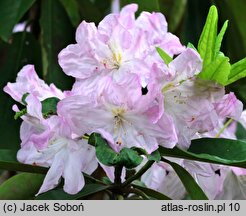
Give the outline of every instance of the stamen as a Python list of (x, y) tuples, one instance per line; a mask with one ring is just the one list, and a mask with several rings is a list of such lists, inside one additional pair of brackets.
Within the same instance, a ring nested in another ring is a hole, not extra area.
[(114, 69), (118, 70), (120, 67), (122, 60), (122, 56), (118, 49), (113, 47), (116, 47), (109, 44), (108, 46), (111, 51), (112, 55), (107, 57), (107, 58), (102, 60), (102, 63), (106, 69)]
[(120, 138), (117, 139), (119, 140), (115, 143), (120, 146), (121, 146), (122, 142), (122, 139)]
[(233, 121), (233, 119), (232, 118), (228, 120), (222, 128), (216, 135), (214, 138), (219, 138), (220, 136), (223, 132)]

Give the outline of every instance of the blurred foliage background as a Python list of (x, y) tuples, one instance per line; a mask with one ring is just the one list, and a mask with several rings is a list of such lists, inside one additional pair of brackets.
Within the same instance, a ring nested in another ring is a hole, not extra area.
[[(57, 56), (60, 51), (69, 44), (75, 43), (75, 34), (76, 28), (82, 20), (98, 23), (106, 15), (111, 12), (112, 0), (0, 0), (0, 93), (0, 133), (1, 137), (0, 148), (18, 149), (20, 144), (19, 131), (20, 120), (14, 120), (12, 108), (14, 101), (6, 94), (2, 90), (7, 83), (15, 81), (18, 72), (25, 64), (34, 64), (39, 76), (44, 79), (47, 83), (53, 83), (58, 87), (62, 89), (70, 89), (73, 82), (73, 78), (65, 76), (58, 64)], [(142, 10), (149, 11), (161, 11), (166, 17), (169, 24), (169, 31), (180, 37), (183, 44), (191, 42), (196, 46), (210, 6), (214, 4), (218, 7), (220, 20), (219, 21), (219, 29), (225, 20), (229, 19), (229, 27), (225, 36), (222, 49), (225, 54), (231, 58), (231, 64), (246, 56), (246, 0), (134, 0), (121, 0), (119, 5), (123, 6), (129, 3), (135, 2), (139, 4), (139, 8), (138, 15)], [(245, 78), (227, 87), (227, 91), (234, 91), (239, 99), (246, 105), (246, 91)], [(24, 31), (18, 32), (16, 25), (21, 23)]]

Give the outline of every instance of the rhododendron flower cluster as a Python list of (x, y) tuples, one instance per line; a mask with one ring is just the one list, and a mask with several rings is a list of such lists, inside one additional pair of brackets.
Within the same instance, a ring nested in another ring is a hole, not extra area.
[[(193, 139), (204, 137), (215, 137), (223, 126), (226, 118), (240, 119), (243, 106), (233, 93), (226, 94), (224, 87), (213, 81), (207, 81), (200, 79), (197, 75), (202, 71), (203, 63), (202, 59), (196, 50), (182, 45), (178, 37), (168, 32), (166, 18), (160, 13), (142, 12), (136, 19), (137, 4), (126, 5), (119, 13), (108, 14), (98, 25), (84, 21), (78, 27), (76, 33), (76, 43), (69, 45), (60, 52), (58, 56), (59, 63), (65, 74), (75, 78), (75, 82), (71, 90), (62, 92), (54, 84), (48, 85), (37, 76), (33, 65), (28, 65), (22, 68), (15, 83), (8, 83), (4, 89), (19, 105), (12, 106), (17, 116), (23, 119), (20, 131), (21, 145), (17, 157), (20, 162), (50, 168), (38, 193), (45, 192), (57, 186), (63, 176), (64, 180), (64, 189), (67, 193), (74, 194), (80, 191), (85, 183), (82, 173), (92, 174), (101, 162), (97, 157), (95, 147), (89, 144), (87, 138), (91, 133), (99, 133), (107, 142), (111, 149), (118, 154), (125, 148), (135, 148), (142, 149), (148, 154), (155, 152), (159, 146), (172, 149), (176, 146), (183, 149), (187, 149)], [(179, 164), (187, 169), (194, 177), (210, 198), (214, 199), (222, 190), (224, 180), (229, 168), (208, 164), (180, 159), (173, 159)], [(156, 162), (149, 171), (142, 176), (142, 180), (147, 186), (165, 193), (174, 198), (182, 198), (185, 193), (183, 186), (169, 165), (163, 162)], [(114, 169), (102, 163), (101, 165), (112, 181), (114, 180)], [(169, 56), (170, 62), (164, 61), (156, 50), (157, 47)], [(226, 132), (230, 134), (228, 138), (233, 138), (234, 130), (230, 133), (226, 129), (221, 135), (227, 137)], [(220, 175), (216, 175), (216, 170), (220, 170)]]
[[(246, 169), (234, 167), (228, 167), (220, 165), (210, 164), (201, 162), (197, 162), (189, 160), (179, 159), (171, 159), (185, 168), (197, 181), (202, 189), (205, 191), (209, 199), (246, 199), (245, 186), (245, 181)], [(183, 199), (186, 194), (185, 189), (183, 185), (172, 168), (168, 163), (160, 162), (156, 163), (143, 175), (141, 180), (149, 187), (165, 194), (174, 199)], [(236, 126), (235, 122), (232, 124), (221, 133), (220, 137), (232, 139), (236, 139), (235, 132), (236, 134)], [(223, 126), (224, 120), (221, 120), (216, 128), (212, 131), (203, 134), (204, 137), (215, 137)], [(239, 121), (246, 129), (246, 109), (242, 114)]]

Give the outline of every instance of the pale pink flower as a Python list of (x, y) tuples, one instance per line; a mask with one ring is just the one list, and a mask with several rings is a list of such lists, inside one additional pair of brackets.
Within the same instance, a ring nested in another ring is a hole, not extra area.
[(224, 97), (220, 100), (219, 101), (214, 103), (215, 108), (217, 113), (220, 118), (224, 118), (227, 117), (232, 118), (236, 120), (239, 120), (240, 117), (243, 109), (243, 105), (242, 102), (237, 99), (234, 93), (231, 92), (231, 93), (224, 95)]
[(210, 199), (215, 199), (215, 198), (223, 189), (223, 184), (227, 174), (228, 170), (226, 167), (218, 165), (206, 163), (187, 160), (184, 160), (183, 163), (184, 168), (190, 173), (207, 196)]
[(141, 180), (147, 187), (157, 191), (173, 199), (182, 199), (186, 196), (186, 191), (181, 181), (175, 172), (169, 164), (162, 162), (157, 162), (152, 165), (152, 166), (147, 172), (142, 175)]
[[(215, 165), (193, 161), (173, 158), (168, 158), (168, 160), (178, 164), (186, 169), (192, 176), (197, 183), (208, 197), (210, 199), (215, 199), (216, 196), (222, 192), (223, 188), (223, 183), (226, 177), (228, 170), (224, 167), (218, 166), (220, 165)], [(162, 162), (157, 162), (152, 165), (152, 167), (141, 177), (141, 181), (148, 187), (158, 191), (168, 196), (173, 199), (184, 199), (187, 193), (185, 188), (178, 176), (170, 165), (166, 163)]]
[(217, 116), (213, 104), (205, 97), (201, 94), (199, 92), (203, 91), (203, 88), (198, 86), (194, 77), (201, 71), (202, 63), (200, 56), (196, 51), (188, 48), (167, 65), (161, 64), (165, 67), (158, 66), (153, 77), (154, 82), (159, 85), (164, 97), (164, 109), (166, 114), (170, 116), (174, 121), (179, 140), (178, 141), (179, 147), (188, 148), (192, 137), (198, 132), (205, 132), (214, 129), (217, 123)]
[[(220, 170), (219, 174), (222, 174), (223, 179), (224, 180), (219, 183), (217, 188), (219, 188), (216, 193), (214, 198), (217, 199), (231, 199), (245, 199), (246, 197), (246, 187), (245, 183), (246, 169), (230, 166), (225, 166), (219, 165), (221, 166), (215, 166)], [(225, 119), (221, 118), (220, 117), (217, 127), (213, 130), (206, 133), (200, 134), (198, 135), (201, 137), (209, 137), (213, 138), (220, 134), (219, 137), (222, 138), (232, 139), (237, 140), (236, 136), (237, 122), (235, 121), (233, 122), (227, 127), (222, 130), (226, 121)], [(211, 182), (206, 178), (200, 178), (200, 179), (206, 187), (205, 186), (206, 191), (212, 191), (208, 188), (211, 187), (212, 189), (215, 185), (213, 180), (209, 187), (209, 182)], [(228, 109), (226, 109), (225, 113), (229, 113), (226, 111), (229, 110), (230, 113), (234, 113), (235, 108), (230, 108), (233, 107), (233, 103), (229, 102), (229, 106), (227, 106)], [(241, 122), (243, 118), (245, 111), (244, 111), (241, 116), (241, 117), (238, 122)], [(227, 95), (223, 99), (227, 98), (231, 96), (236, 97), (233, 95)]]
[(65, 181), (64, 184), (64, 191), (70, 194), (75, 194), (79, 192), (83, 187), (85, 183), (84, 178), (82, 172), (90, 174), (97, 168), (97, 164), (94, 147), (87, 144), (86, 141), (80, 140), (77, 141), (73, 139), (55, 135), (50, 139), (47, 147), (41, 150), (37, 150), (35, 147), (35, 144), (30, 142), (19, 150), (17, 156), (18, 160), (23, 163), (40, 166), (49, 167), (48, 173), (47, 173), (43, 183), (38, 193), (42, 193), (54, 188), (59, 184), (61, 177), (63, 177)]
[(229, 171), (226, 178), (224, 182), (223, 189), (216, 197), (216, 199), (221, 200), (245, 200), (246, 198), (246, 179), (245, 170), (243, 175), (238, 175), (238, 173), (235, 173), (235, 170), (231, 171)]
[(59, 53), (59, 63), (66, 74), (78, 79), (73, 89), (76, 93), (87, 95), (93, 92), (107, 88), (109, 84), (115, 83), (126, 86), (133, 80), (138, 80), (136, 88), (145, 87), (150, 81), (151, 74), (155, 60), (159, 57), (156, 51), (156, 46), (159, 46), (172, 56), (180, 53), (185, 50), (177, 37), (167, 32), (167, 24), (164, 16), (159, 13), (151, 13), (144, 12), (135, 20), (135, 13), (137, 10), (137, 4), (131, 4), (122, 8), (120, 12), (107, 15), (96, 28), (95, 23), (86, 23), (84, 20), (77, 29), (76, 34), (76, 44), (70, 45)]
[(25, 65), (20, 71), (17, 75), (17, 78), (15, 83), (9, 83), (4, 87), (4, 91), (10, 95), (16, 101), (21, 103), (23, 95), (27, 93), (34, 95), (37, 99), (41, 101), (47, 98), (52, 97), (56, 97), (60, 99), (64, 98), (67, 93), (68, 92), (63, 92), (57, 88), (53, 83), (49, 86), (42, 80), (39, 78), (35, 70), (33, 65)]
[[(124, 147), (138, 147), (143, 148), (150, 153), (157, 149), (159, 144), (171, 148), (176, 144), (177, 140), (176, 134), (172, 120), (164, 114), (160, 118), (158, 112), (156, 113), (148, 112), (150, 108), (162, 112), (157, 102), (155, 105), (155, 98), (150, 99), (148, 95), (142, 95), (130, 97), (126, 94), (116, 94), (115, 97), (101, 97), (97, 103), (92, 104), (91, 102), (87, 102), (84, 96), (75, 96), (69, 97), (59, 102), (58, 107), (58, 111), (59, 115), (64, 116), (71, 126), (73, 131), (79, 135), (87, 129), (86, 133), (98, 132), (106, 139), (107, 139), (111, 147), (117, 152)], [(154, 123), (152, 122), (158, 120), (158, 122)]]
[[(63, 117), (55, 114), (44, 118), (42, 111), (42, 100), (52, 97), (57, 97), (58, 99), (62, 99), (69, 95), (69, 92), (63, 92), (55, 87), (52, 83), (49, 87), (43, 80), (39, 79), (32, 65), (27, 65), (18, 74), (16, 83), (8, 83), (4, 90), (17, 101), (26, 106), (26, 114), (20, 116), (23, 120), (20, 131), (21, 145), (21, 149), (18, 151), (17, 158), (20, 162), (27, 164), (49, 167), (49, 170), (39, 191), (39, 193), (45, 192), (57, 186), (62, 176), (65, 180), (64, 189), (67, 193), (74, 194), (80, 191), (84, 185), (84, 178), (82, 172), (90, 174), (97, 168), (96, 156), (94, 147), (88, 145), (86, 141), (80, 140), (77, 135), (72, 132), (69, 126)], [(20, 111), (16, 105), (13, 108), (16, 112)], [(22, 96), (28, 92), (24, 102)]]
[[(246, 199), (246, 169), (237, 167), (228, 167), (228, 172), (223, 186), (223, 190), (217, 195), (216, 199), (222, 200), (221, 199), (225, 200)], [(236, 134), (235, 136), (236, 130), (236, 122), (233, 122), (229, 127), (224, 130), (220, 137), (223, 137), (232, 139), (236, 139)], [(243, 111), (241, 116), (239, 120), (239, 122), (246, 130), (246, 124), (245, 117), (246, 111)]]
[(76, 194), (82, 189), (85, 183), (82, 172), (90, 174), (97, 168), (97, 164), (94, 146), (88, 145), (86, 141), (78, 139), (73, 139), (73, 135), (67, 123), (57, 116), (53, 116), (47, 119), (49, 126), (53, 124), (53, 127), (47, 128), (47, 125), (43, 125), (43, 129), (41, 124), (36, 125), (32, 125), (24, 121), (21, 127), (21, 138), (22, 142), (21, 149), (18, 151), (17, 158), (20, 162), (27, 164), (49, 167), (49, 170), (38, 193), (42, 193), (54, 188), (59, 184), (61, 177), (65, 179), (64, 186), (64, 191), (70, 194)]
[(224, 96), (224, 88), (210, 81), (205, 81), (197, 79), (196, 76), (201, 70), (202, 64), (201, 60), (197, 52), (191, 49), (186, 49), (186, 50), (167, 65), (165, 65), (161, 70), (161, 67), (156, 67), (156, 72), (153, 76), (154, 80), (159, 84), (164, 96), (164, 107), (165, 111), (173, 120), (175, 124), (179, 139), (178, 144), (183, 148), (188, 148), (191, 140), (195, 135), (197, 133), (203, 133), (214, 130), (217, 126), (220, 118), (229, 117), (237, 119), (240, 117), (242, 110), (242, 103), (237, 99), (233, 93)]
[(140, 29), (134, 28), (133, 29), (135, 20), (134, 14), (137, 9), (137, 5), (132, 4), (123, 8), (119, 14), (111, 14), (107, 16), (99, 23), (98, 28), (96, 28), (94, 23), (87, 23), (83, 21), (78, 28), (76, 32), (76, 44), (70, 45), (59, 53), (59, 62), (65, 73), (75, 77), (75, 78), (84, 80), (93, 77), (92, 81), (94, 85), (94, 89), (101, 88), (100, 83), (96, 82), (99, 75), (102, 79), (105, 75), (111, 77), (113, 81), (119, 84), (126, 84), (132, 79), (139, 79), (139, 86), (146, 84), (151, 67), (145, 63), (144, 58), (146, 54), (144, 37)]
[(185, 50), (185, 48), (180, 42), (179, 38), (171, 33), (167, 31), (167, 23), (165, 18), (163, 14), (161, 13), (155, 13), (157, 12), (150, 13), (145, 11), (140, 14), (136, 21), (136, 26), (142, 30), (146, 36), (148, 42), (152, 51), (151, 55), (155, 55), (155, 47), (159, 47), (163, 49), (166, 53), (172, 57), (175, 55), (179, 54)]
[(242, 113), (242, 114), (239, 120), (240, 124), (246, 129), (246, 111), (245, 109)]

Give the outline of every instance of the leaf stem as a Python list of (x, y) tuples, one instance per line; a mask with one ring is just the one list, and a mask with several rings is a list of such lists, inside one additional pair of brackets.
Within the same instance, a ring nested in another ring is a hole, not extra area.
[(128, 185), (135, 180), (139, 178), (152, 166), (155, 161), (148, 161), (135, 175), (129, 178), (124, 182), (122, 183), (122, 187), (124, 187)]

